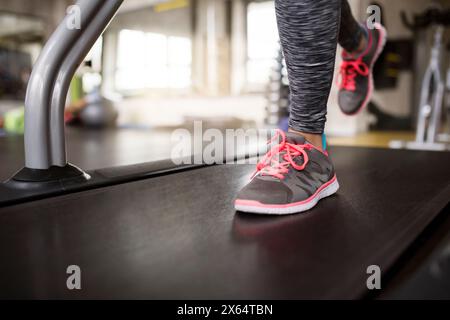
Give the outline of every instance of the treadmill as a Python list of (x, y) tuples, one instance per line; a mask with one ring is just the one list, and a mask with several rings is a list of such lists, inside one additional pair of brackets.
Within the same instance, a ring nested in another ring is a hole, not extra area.
[[(238, 191), (248, 182), (255, 166), (247, 164), (210, 164), (176, 165), (168, 160), (90, 170), (84, 170), (67, 162), (63, 112), (69, 83), (77, 67), (120, 7), (122, 0), (81, 0), (77, 2), (81, 12), (81, 29), (68, 29), (69, 15), (62, 21), (43, 49), (30, 77), (25, 104), (24, 167), (0, 185), (0, 298), (51, 299), (303, 299), (422, 298), (450, 297), (450, 279), (444, 270), (450, 271), (447, 246), (450, 230), (449, 204), (450, 196), (450, 153), (369, 148), (332, 147), (330, 151), (342, 187), (337, 194), (320, 202), (314, 209), (303, 214), (275, 217), (260, 216), (234, 212), (233, 201)], [(67, 290), (67, 267), (78, 265), (82, 272), (82, 290)], [(367, 285), (371, 265), (381, 268), (382, 290), (370, 290)], [(440, 283), (439, 291), (423, 288), (434, 281)], [(0, 138), (0, 148), (8, 144), (8, 138)], [(252, 154), (242, 154), (235, 159), (249, 158)], [(440, 272), (432, 271), (437, 262)], [(2, 173), (12, 166), (3, 165)], [(13, 159), (1, 154), (0, 159)]]

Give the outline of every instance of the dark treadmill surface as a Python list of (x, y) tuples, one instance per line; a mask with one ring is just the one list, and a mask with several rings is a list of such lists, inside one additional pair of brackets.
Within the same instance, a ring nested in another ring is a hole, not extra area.
[(405, 257), (401, 259), (391, 271), (396, 277), (389, 281), (388, 290), (382, 290), (381, 294), (376, 298), (381, 299), (408, 299), (421, 300), (425, 299), (436, 300), (450, 300), (450, 203), (439, 216), (432, 223), (407, 252), (414, 250), (414, 254), (404, 254)]
[[(320, 202), (316, 208), (305, 214), (273, 218), (235, 213), (232, 202), (239, 189), (248, 181), (254, 165), (227, 165), (207, 167), (159, 177), (0, 209), (0, 297), (43, 298), (200, 298), (354, 298), (366, 295), (366, 268), (375, 263), (385, 272), (425, 227), (447, 204), (450, 198), (450, 153), (400, 151), (342, 147), (331, 150), (341, 188), (337, 195)], [(73, 264), (80, 265), (82, 272), (82, 291), (66, 290), (66, 267)]]

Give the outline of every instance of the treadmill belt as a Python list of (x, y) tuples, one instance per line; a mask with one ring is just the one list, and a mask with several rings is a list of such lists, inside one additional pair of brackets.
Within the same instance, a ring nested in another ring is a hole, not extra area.
[[(336, 195), (321, 201), (314, 209), (302, 214), (278, 217), (265, 217), (234, 212), (233, 200), (240, 188), (245, 185), (254, 169), (254, 165), (222, 165), (200, 168), (164, 176), (46, 199), (0, 209), (0, 298), (105, 298), (242, 299), (358, 298), (366, 295), (367, 266), (374, 264), (380, 266), (383, 275), (450, 201), (450, 153), (335, 147), (331, 153), (341, 188)], [(79, 265), (82, 273), (82, 290), (69, 291), (66, 287), (68, 265)]]

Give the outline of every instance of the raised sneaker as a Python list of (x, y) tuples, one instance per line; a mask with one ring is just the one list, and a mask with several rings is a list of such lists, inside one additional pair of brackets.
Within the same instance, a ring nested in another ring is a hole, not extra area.
[(340, 79), (338, 97), (338, 103), (343, 113), (349, 115), (354, 115), (366, 107), (371, 97), (373, 90), (373, 80), (372, 69), (379, 56), (383, 50), (386, 40), (386, 31), (382, 25), (376, 23), (374, 29), (370, 29), (366, 27), (368, 34), (367, 45), (365, 50), (358, 54), (352, 54), (344, 50), (342, 54), (342, 61), (340, 67)]

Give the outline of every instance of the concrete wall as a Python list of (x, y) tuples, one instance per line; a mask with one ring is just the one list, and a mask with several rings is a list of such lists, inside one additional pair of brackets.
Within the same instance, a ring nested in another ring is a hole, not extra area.
[(237, 95), (242, 93), (245, 87), (246, 75), (247, 50), (246, 46), (247, 20), (247, 0), (234, 0), (232, 3), (231, 26), (231, 71), (231, 81), (230, 88), (231, 94)]
[(225, 95), (230, 93), (231, 73), (230, 75), (231, 65), (231, 45), (229, 17), (230, 1), (226, 0), (217, 0), (213, 1), (207, 0), (197, 0), (195, 8), (194, 59), (194, 67), (193, 72), (194, 84), (196, 92), (208, 95)]

